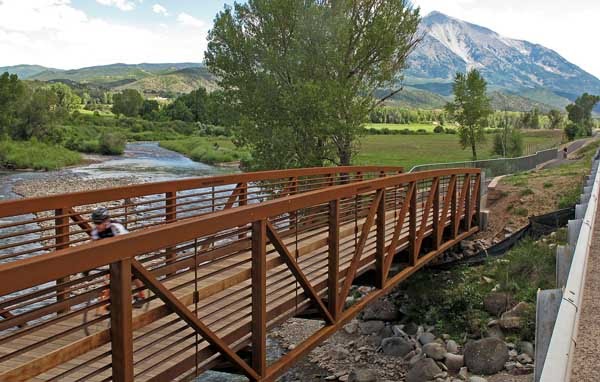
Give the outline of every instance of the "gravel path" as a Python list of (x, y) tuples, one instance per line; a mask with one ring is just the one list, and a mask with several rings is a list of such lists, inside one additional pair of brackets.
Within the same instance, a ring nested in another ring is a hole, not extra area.
[(596, 216), (596, 221), (593, 234), (596, 239), (592, 242), (591, 252), (588, 261), (581, 316), (579, 322), (579, 330), (577, 336), (577, 346), (575, 352), (575, 357), (572, 369), (573, 374), (570, 380), (580, 382), (595, 382), (599, 381), (598, 366), (600, 358), (600, 249), (600, 209)]

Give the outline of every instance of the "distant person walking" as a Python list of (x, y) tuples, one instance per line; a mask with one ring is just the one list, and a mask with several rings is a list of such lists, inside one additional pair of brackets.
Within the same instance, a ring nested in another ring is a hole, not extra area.
[(569, 147), (565, 146), (562, 151), (563, 151), (563, 159), (567, 159), (568, 153), (568, 148)]

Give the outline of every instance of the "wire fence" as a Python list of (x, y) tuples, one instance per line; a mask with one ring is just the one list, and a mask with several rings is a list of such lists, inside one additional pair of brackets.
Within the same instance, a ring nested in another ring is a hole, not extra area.
[(493, 177), (521, 172), (531, 170), (541, 164), (558, 158), (559, 153), (557, 148), (552, 148), (546, 150), (538, 151), (534, 154), (513, 158), (502, 158), (483, 160), (457, 162), (426, 164), (413, 167), (409, 172), (418, 172), (439, 169), (463, 167), (478, 168), (483, 171), (488, 179)]

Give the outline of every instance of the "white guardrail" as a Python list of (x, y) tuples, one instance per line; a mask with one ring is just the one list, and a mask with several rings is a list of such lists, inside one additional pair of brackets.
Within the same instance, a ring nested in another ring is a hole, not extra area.
[(600, 191), (600, 170), (597, 152), (592, 166), (592, 170), (584, 189), (578, 208), (583, 208), (587, 205), (575, 247), (566, 285), (563, 291), (557, 317), (541, 374), (540, 382), (566, 382), (570, 380), (572, 364), (575, 352), (578, 328), (584, 291), (588, 259), (593, 238), (593, 232)]

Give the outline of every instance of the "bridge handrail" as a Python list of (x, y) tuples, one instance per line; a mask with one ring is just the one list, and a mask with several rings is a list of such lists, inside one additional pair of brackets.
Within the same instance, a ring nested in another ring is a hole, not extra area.
[(68, 248), (45, 254), (0, 265), (0, 296), (5, 295), (66, 276), (107, 265), (121, 260), (167, 247), (196, 238), (213, 234), (233, 226), (240, 226), (307, 206), (326, 203), (333, 200), (351, 197), (358, 194), (425, 179), (449, 175), (480, 174), (480, 170), (471, 168), (457, 168), (404, 174), (368, 180), (358, 183), (336, 186), (285, 197), (264, 202), (221, 211), (172, 223), (134, 232), (107, 240), (86, 243), (79, 246)]
[(102, 204), (109, 208), (112, 217), (122, 222), (128, 230), (133, 231), (217, 211), (325, 187), (330, 185), (350, 183), (381, 176), (402, 173), (402, 167), (384, 166), (342, 166), (254, 172), (141, 184), (48, 196), (9, 200), (0, 202), (0, 263), (84, 243), (90, 240), (91, 224), (91, 213), (97, 205)]
[(598, 200), (600, 196), (600, 168), (597, 155), (595, 161), (595, 170), (592, 174), (594, 181), (591, 194), (581, 227), (574, 252), (566, 285), (563, 291), (563, 298), (561, 302), (541, 375), (540, 382), (564, 382), (569, 381), (571, 373), (572, 363), (574, 359), (579, 321), (581, 313), (586, 279), (588, 260), (592, 243), (594, 239), (593, 235), (596, 217), (598, 208)]
[(62, 208), (65, 204), (66, 198), (71, 206), (99, 203), (117, 199), (131, 198), (145, 195), (217, 186), (230, 185), (243, 182), (254, 182), (296, 177), (320, 175), (355, 173), (403, 172), (403, 167), (397, 166), (341, 166), (337, 167), (320, 167), (296, 169), (262, 171), (231, 174), (207, 177), (198, 177), (178, 180), (146, 183), (137, 184), (55, 195), (0, 201), (0, 218), (13, 215), (31, 213), (39, 211)]

